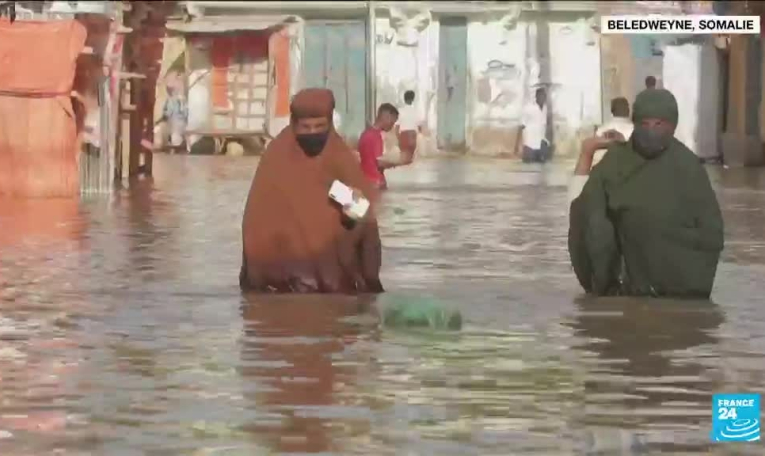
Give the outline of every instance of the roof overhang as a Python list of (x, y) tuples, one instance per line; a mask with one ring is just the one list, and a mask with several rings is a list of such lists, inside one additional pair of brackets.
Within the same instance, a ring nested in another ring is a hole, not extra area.
[(212, 34), (245, 31), (253, 31), (274, 30), (290, 24), (299, 22), (300, 18), (290, 15), (257, 16), (243, 15), (237, 16), (211, 16), (191, 19), (190, 21), (178, 20), (168, 21), (166, 27), (168, 30), (184, 34), (197, 34), (208, 33)]

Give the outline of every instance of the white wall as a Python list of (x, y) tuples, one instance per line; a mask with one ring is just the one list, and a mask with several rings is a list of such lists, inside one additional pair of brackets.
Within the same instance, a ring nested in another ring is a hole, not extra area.
[[(427, 155), (435, 152), (434, 133), (437, 125), (437, 103), (439, 34), (438, 22), (434, 19), (419, 35), (416, 46), (403, 46), (397, 43), (395, 32), (386, 16), (375, 20), (375, 85), (377, 106), (387, 102), (399, 107), (403, 105), (403, 93), (412, 89), (415, 93), (415, 106), (422, 121), (427, 127), (426, 134), (418, 140), (418, 154)], [(390, 134), (385, 137), (386, 150), (396, 147), (395, 135)]]
[(664, 87), (673, 93), (678, 102), (679, 118), (675, 136), (700, 157), (715, 157), (717, 153), (717, 144), (719, 129), (719, 65), (716, 51), (711, 44), (684, 44), (664, 47), (663, 76)]
[(416, 47), (401, 46), (396, 42), (394, 30), (390, 27), (389, 18), (377, 18), (375, 25), (376, 42), (375, 47), (375, 84), (377, 105), (388, 102), (398, 106), (403, 105), (403, 93), (408, 90), (416, 91), (415, 104), (420, 116), (433, 131), (436, 127), (436, 100), (438, 72), (438, 52), (439, 46), (438, 21), (433, 21), (420, 34)]
[(551, 43), (552, 83), (551, 95), (553, 102), (555, 137), (556, 149), (569, 154), (578, 147), (579, 136), (592, 134), (592, 128), (601, 122), (601, 73), (599, 41), (589, 31), (589, 27), (583, 19), (576, 22), (550, 24)]
[(587, 23), (583, 19), (575, 22), (549, 22), (550, 44), (550, 78), (541, 75), (537, 48), (537, 23), (519, 21), (514, 29), (506, 30), (497, 22), (470, 22), (468, 33), (468, 45), (470, 74), (469, 107), (469, 144), (477, 153), (498, 154), (512, 152), (523, 105), (533, 101), (535, 88), (539, 83), (547, 85), (552, 105), (556, 149), (563, 153), (571, 153), (578, 143), (579, 136), (591, 131), (601, 120), (600, 53), (598, 40), (594, 39)]
[[(540, 81), (539, 63), (536, 57), (536, 23), (519, 21), (514, 29), (506, 30), (500, 25), (498, 16), (496, 21), (472, 21), (468, 23), (468, 79), (466, 128), (468, 144), (472, 153), (495, 155), (511, 152), (523, 105), (533, 100), (534, 87), (541, 82), (551, 83), (550, 94), (553, 105), (556, 148), (561, 153), (571, 153), (577, 147), (580, 136), (592, 133), (593, 127), (601, 122), (601, 82), (599, 43), (584, 20), (573, 22), (554, 22), (550, 24), (551, 81)], [(404, 93), (408, 89), (416, 92), (416, 106), (432, 137), (436, 137), (439, 48), (439, 24), (436, 16), (421, 33), (416, 46), (409, 47), (398, 44), (388, 17), (378, 17), (375, 21), (375, 85), (377, 105), (387, 102), (401, 107)]]
[(528, 23), (519, 23), (513, 30), (506, 30), (496, 22), (485, 23), (471, 22), (468, 29), (468, 56), (470, 79), (469, 102), (471, 127), (476, 128), (504, 129), (518, 127), (523, 106), (527, 99), (526, 81), (529, 76), (530, 66), (526, 56)]

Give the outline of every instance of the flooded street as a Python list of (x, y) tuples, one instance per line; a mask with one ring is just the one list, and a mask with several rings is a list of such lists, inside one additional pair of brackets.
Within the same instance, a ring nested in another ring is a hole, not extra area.
[[(388, 175), (390, 187), (380, 217), (384, 254), (382, 279), (388, 293), (376, 298), (320, 297), (243, 297), (237, 284), (241, 258), (241, 215), (257, 159), (177, 156), (156, 156), (155, 178), (101, 200), (0, 202), (0, 455), (203, 455), (316, 454), (407, 455), (763, 454), (762, 444), (709, 444), (713, 392), (762, 392), (765, 382), (765, 214), (765, 173), (760, 170), (709, 168), (726, 220), (726, 244), (711, 303), (584, 298), (568, 260), (566, 187), (573, 165), (534, 166), (502, 161), (427, 160)], [(461, 311), (466, 325), (460, 333), (404, 332), (378, 328), (379, 309), (403, 297), (430, 297)]]

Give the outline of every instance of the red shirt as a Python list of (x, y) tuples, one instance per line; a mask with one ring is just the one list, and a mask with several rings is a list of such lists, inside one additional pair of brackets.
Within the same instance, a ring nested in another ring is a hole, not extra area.
[(362, 134), (359, 139), (358, 146), (362, 171), (367, 178), (379, 187), (384, 187), (386, 183), (384, 175), (378, 166), (378, 158), (382, 156), (384, 148), (382, 135), (381, 131), (373, 126), (369, 126)]

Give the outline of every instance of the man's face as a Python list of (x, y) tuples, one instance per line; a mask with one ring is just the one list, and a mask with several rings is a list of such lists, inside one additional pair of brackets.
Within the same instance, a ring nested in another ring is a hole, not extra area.
[(671, 123), (661, 119), (653, 118), (648, 118), (642, 120), (636, 125), (631, 137), (632, 143), (638, 153), (643, 156), (650, 159), (658, 157), (662, 153), (670, 146), (673, 137), (675, 126)]
[(329, 131), (330, 122), (327, 117), (316, 117), (312, 118), (304, 118), (298, 119), (294, 126), (294, 131), (296, 135), (303, 135), (310, 134), (325, 133)]
[(541, 106), (545, 104), (546, 102), (546, 93), (542, 91), (536, 93), (536, 98), (537, 104)]
[(398, 116), (386, 111), (381, 113), (380, 120), (380, 127), (383, 131), (387, 132), (391, 131), (398, 119)]
[(182, 76), (177, 71), (173, 71), (168, 73), (166, 77), (166, 89), (168, 94), (172, 95), (181, 93), (182, 91), (184, 81)]
[(655, 131), (664, 135), (670, 135), (674, 134), (675, 126), (671, 123), (665, 120), (656, 118), (646, 118), (648, 119), (643, 119), (640, 123), (641, 126), (647, 129)]
[(306, 155), (310, 157), (316, 157), (323, 151), (329, 137), (330, 119), (326, 117), (316, 117), (312, 118), (307, 118), (297, 119), (293, 127), (297, 142)]

